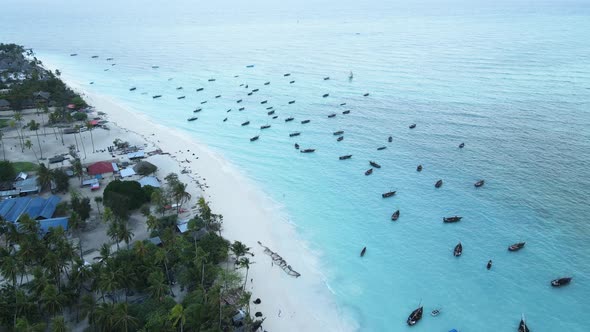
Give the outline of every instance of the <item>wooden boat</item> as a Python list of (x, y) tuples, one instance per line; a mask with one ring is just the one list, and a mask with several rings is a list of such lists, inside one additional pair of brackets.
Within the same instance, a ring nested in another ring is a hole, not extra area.
[(340, 106), (345, 106), (347, 104), (345, 103), (341, 103)]
[(212, 78), (207, 80), (209, 81), (207, 82), (213, 82), (217, 80), (213, 78)]
[(340, 135), (341, 135), (345, 132), (341, 130), (339, 131), (337, 131), (333, 133), (333, 135), (337, 136)]
[(368, 169), (365, 173), (366, 176), (371, 175), (373, 171), (372, 167), (371, 169)]
[(224, 118), (223, 122), (226, 122), (228, 118), (226, 118), (228, 117)]
[(180, 96), (178, 97), (176, 98), (178, 99), (185, 99), (185, 96)]
[(476, 187), (480, 187), (484, 185), (485, 183), (485, 181), (484, 180), (480, 180), (478, 181), (473, 185)]
[(302, 121), (301, 120), (301, 124), (306, 124), (310, 122), (311, 121), (307, 119)]
[(551, 281), (551, 285), (554, 287), (559, 287), (567, 285), (571, 282), (572, 278), (573, 277), (565, 277), (557, 279)]
[(199, 92), (204, 90), (204, 88), (197, 88), (196, 91)]
[(254, 93), (250, 92), (246, 94), (249, 96), (254, 95), (252, 94)]
[(394, 196), (396, 193), (396, 191), (392, 191), (384, 193), (382, 195), (383, 198), (386, 198)]
[(216, 95), (215, 98), (220, 98), (222, 96), (220, 95)]
[(464, 143), (460, 143), (459, 148), (464, 148), (465, 144)]
[(337, 138), (338, 143), (339, 142), (343, 140), (344, 138), (345, 137), (341, 136)]
[(201, 111), (203, 109), (200, 108), (198, 108), (194, 110), (193, 113), (197, 113)]
[(353, 75), (352, 70), (349, 75), (349, 80), (352, 80), (353, 79)]
[(366, 96), (365, 97), (370, 95), (368, 94), (370, 93), (366, 93), (362, 96)]
[(226, 112), (228, 113), (232, 111), (232, 109), (228, 109)]
[(73, 53), (69, 55), (71, 56), (74, 57), (72, 56), (76, 56), (79, 54), (75, 53)]
[(253, 68), (254, 67), (253, 63), (252, 65), (247, 65), (246, 68)]
[(509, 246), (508, 249), (510, 251), (517, 251), (521, 249), (525, 246), (526, 242), (520, 242)]
[(154, 69), (158, 69), (160, 67), (155, 65), (151, 67)]
[(377, 150), (380, 150), (378, 151), (383, 150), (387, 148), (384, 146), (380, 146), (382, 147), (378, 147)]
[(289, 122), (294, 120), (294, 118), (292, 117), (288, 117), (290, 118), (286, 118), (285, 121), (285, 122)]
[(409, 127), (410, 129), (414, 129), (416, 126), (416, 124), (411, 124)]
[(530, 332), (530, 331), (527, 325), (523, 314), (519, 323), (518, 332)]
[(271, 106), (266, 108), (267, 110), (271, 110), (275, 107)]
[(393, 221), (397, 221), (399, 217), (400, 213), (400, 212), (401, 211), (397, 210), (392, 214), (391, 219)]
[(390, 144), (393, 140), (392, 136), (389, 136), (388, 138), (388, 142), (390, 142)]
[(265, 104), (269, 101), (265, 100), (260, 102), (262, 103), (260, 104)]
[(486, 266), (487, 270), (490, 270), (492, 266), (492, 260), (489, 260)]
[(331, 113), (333, 114), (328, 115), (328, 118), (334, 118), (336, 115), (336, 113)]
[(369, 163), (372, 167), (377, 168), (381, 168), (381, 167), (378, 163), (371, 161), (369, 161)]
[(407, 324), (410, 326), (412, 326), (416, 324), (422, 318), (423, 312), (423, 308), (421, 305), (420, 307), (414, 310), (409, 316), (407, 320)]
[(271, 118), (273, 119), (277, 119), (278, 117), (278, 115), (276, 115)]
[(288, 104), (294, 104), (295, 102), (295, 100), (291, 100), (293, 101), (289, 101)]
[(324, 77), (323, 80), (328, 80), (331, 78), (329, 77)]
[(463, 218), (459, 216), (453, 216), (451, 217), (443, 217), (443, 222), (448, 223), (454, 223), (459, 221)]
[(266, 113), (269, 115), (271, 115), (275, 113), (275, 111), (273, 110)]
[(97, 58), (100, 56), (96, 55), (94, 55), (90, 58)]
[(128, 90), (130, 91), (135, 91), (136, 89), (136, 87), (133, 87)]
[(345, 156), (341, 156), (340, 155), (339, 160), (344, 160), (349, 159), (353, 156), (351, 155), (343, 155)]
[(251, 138), (250, 139), (251, 142), (254, 141), (258, 140), (259, 138), (258, 134), (257, 136), (255, 136)]
[(295, 149), (299, 149), (300, 148), (299, 144), (295, 143), (294, 145)]
[(298, 132), (292, 132), (294, 133), (290, 133), (289, 136), (290, 137), (295, 137), (300, 135), (302, 133)]
[(365, 247), (361, 250), (360, 257), (363, 257), (365, 255), (366, 251), (367, 248)]
[(348, 110), (346, 110), (341, 113), (345, 115), (350, 113), (352, 111)]
[(182, 87), (177, 87), (176, 90), (181, 90), (184, 88)]
[(114, 58), (110, 57), (105, 60), (110, 61), (114, 60)]
[(198, 117), (190, 117), (192, 118), (188, 118), (187, 121), (194, 121), (198, 119)]
[(153, 99), (156, 99), (162, 97), (162, 95), (155, 95), (154, 94)]
[(241, 125), (241, 126), (245, 126), (250, 124), (250, 121), (245, 121), (247, 122), (243, 122)]
[(241, 103), (242, 101), (242, 99), (240, 99), (235, 102), (237, 103)]
[(421, 172), (423, 168), (422, 165), (418, 165), (416, 170), (419, 172)]
[(255, 89), (253, 89), (252, 92), (257, 92), (260, 90), (257, 88)]
[(295, 83), (295, 81), (293, 80), (288, 83), (291, 84)]
[(435, 184), (435, 188), (440, 188), (442, 186), (443, 182), (442, 180), (438, 180)]
[(207, 102), (208, 101), (203, 101), (199, 104), (206, 104)]
[(270, 81), (266, 82), (265, 81), (264, 85), (269, 85), (270, 83)]
[(461, 256), (463, 248), (461, 242), (459, 242), (455, 247), (453, 253), (454, 256), (457, 257)]
[(325, 98), (329, 96), (329, 94), (327, 93), (325, 94), (323, 94), (322, 97)]
[(285, 75), (284, 73), (284, 77), (287, 77), (291, 75), (290, 73), (286, 73)]
[(269, 124), (265, 125), (264, 125), (259, 128), (261, 129), (267, 129), (271, 127), (271, 125), (267, 125)]
[(315, 149), (305, 149), (300, 151), (303, 153), (311, 153), (315, 151)]
[(240, 106), (239, 111), (243, 111), (245, 108), (246, 107), (241, 107)]

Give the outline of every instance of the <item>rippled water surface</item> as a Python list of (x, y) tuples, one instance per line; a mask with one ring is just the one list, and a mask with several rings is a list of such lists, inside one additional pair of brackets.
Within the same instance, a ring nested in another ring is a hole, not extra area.
[[(409, 4), (393, 1), (344, 2), (340, 1), (259, 2), (218, 1), (206, 4), (192, 1), (100, 1), (93, 4), (62, 0), (48, 5), (43, 1), (1, 1), (0, 41), (20, 43), (36, 49), (38, 58), (60, 64), (60, 68), (96, 92), (106, 94), (176, 129), (187, 131), (227, 157), (283, 206), (302, 236), (323, 258), (325, 281), (343, 311), (357, 321), (362, 331), (405, 331), (405, 318), (421, 302), (427, 311), (442, 307), (442, 314), (434, 319), (427, 313), (413, 331), (514, 331), (523, 312), (532, 331), (585, 331), (589, 328), (590, 260), (588, 215), (590, 146), (590, 6), (584, 1), (547, 1), (541, 2), (425, 1)], [(561, 290), (549, 287), (550, 279), (573, 275), (573, 283)], [(507, 246), (525, 240), (527, 247), (516, 253), (508, 253)], [(442, 216), (463, 215), (458, 224), (442, 224)], [(461, 240), (465, 251), (459, 259), (452, 256), (452, 248)], [(371, 159), (383, 166), (365, 177)], [(316, 149), (314, 154), (301, 154), (292, 145)], [(195, 122), (186, 122), (196, 108), (203, 108)], [(380, 193), (396, 190), (396, 196), (383, 200)], [(344, 130), (344, 139), (338, 143), (332, 132)], [(401, 213), (397, 223), (389, 219), (398, 208)], [(472, 185), (480, 178), (487, 182), (481, 189)], [(490, 258), (495, 262), (490, 272), (484, 267)], [(445, 180), (441, 189), (433, 188), (437, 179)], [(366, 245), (368, 253), (361, 260), (358, 253)], [(266, 115), (272, 105), (278, 118)], [(342, 161), (337, 157), (348, 154), (353, 158)], [(415, 172), (418, 164), (425, 166), (422, 172)], [(288, 137), (297, 130), (301, 136)], [(259, 134), (257, 142), (248, 139)]]

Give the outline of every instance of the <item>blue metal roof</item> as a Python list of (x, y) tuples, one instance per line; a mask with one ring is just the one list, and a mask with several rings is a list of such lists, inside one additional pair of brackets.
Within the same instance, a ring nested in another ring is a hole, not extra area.
[(32, 219), (36, 219), (39, 215), (41, 211), (45, 206), (46, 204), (46, 200), (40, 197), (35, 197), (37, 198), (32, 198), (30, 202), (22, 214), (26, 214)]
[(55, 212), (57, 205), (61, 200), (62, 199), (57, 196), (51, 196), (46, 200), (46, 204), (45, 206), (39, 214), (39, 216), (43, 217), (48, 219), (52, 217)]
[(51, 196), (47, 199), (39, 197), (32, 198), (28, 197), (21, 197), (8, 199), (0, 202), (0, 214), (6, 221), (15, 222), (24, 214), (28, 215), (33, 219), (41, 218), (48, 219), (52, 217), (56, 209), (57, 205), (61, 199), (56, 196)]
[(8, 212), (7, 214), (3, 216), (5, 220), (9, 221), (14, 222), (19, 218), (24, 210), (25, 210), (31, 199), (32, 198), (24, 197), (18, 197), (20, 198), (15, 198), (13, 199), (15, 202), (13, 206)]
[(61, 227), (65, 230), (69, 229), (68, 228), (68, 218), (66, 217), (59, 217), (61, 218), (57, 218), (47, 219), (39, 221), (40, 231), (45, 234), (45, 233), (49, 232), (50, 228), (54, 228)]

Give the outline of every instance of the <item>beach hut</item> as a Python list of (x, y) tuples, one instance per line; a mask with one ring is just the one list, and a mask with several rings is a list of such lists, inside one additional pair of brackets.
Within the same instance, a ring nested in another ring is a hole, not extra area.
[(40, 188), (37, 184), (37, 176), (32, 176), (23, 180), (15, 182), (14, 185), (15, 189), (18, 190), (20, 195), (36, 194), (40, 192)]
[(156, 177), (155, 177), (147, 176), (149, 177), (144, 177), (139, 180), (138, 182), (140, 183), (141, 187), (148, 186), (155, 187), (153, 188), (158, 188), (160, 187), (160, 183)]
[(87, 167), (88, 171), (87, 173), (90, 175), (95, 175), (112, 173), (115, 171), (113, 167), (113, 163), (111, 162), (101, 161), (103, 162), (98, 162), (90, 165)]
[(136, 175), (135, 170), (134, 172), (133, 168), (124, 168), (126, 169), (122, 169), (120, 172), (121, 177), (130, 177)]
[(145, 154), (144, 151), (135, 151), (137, 152), (132, 152), (127, 154), (128, 159), (131, 160), (140, 159), (145, 158)]

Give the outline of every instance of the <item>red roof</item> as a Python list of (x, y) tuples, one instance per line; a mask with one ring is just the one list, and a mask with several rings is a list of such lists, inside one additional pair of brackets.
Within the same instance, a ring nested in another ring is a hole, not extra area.
[(68, 103), (67, 108), (71, 109), (75, 109), (77, 107), (73, 104), (69, 104)]
[(98, 125), (99, 121), (97, 120), (90, 120), (89, 123), (94, 126)]
[(114, 170), (111, 162), (98, 162), (88, 166), (88, 174), (91, 175), (95, 175), (114, 172)]

